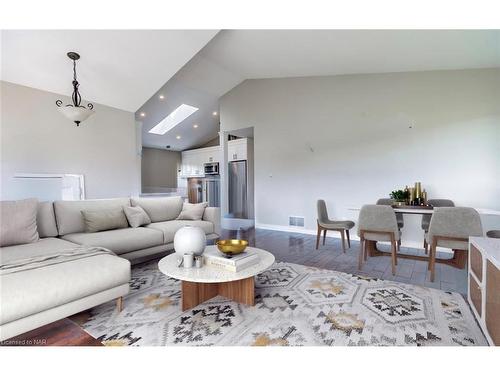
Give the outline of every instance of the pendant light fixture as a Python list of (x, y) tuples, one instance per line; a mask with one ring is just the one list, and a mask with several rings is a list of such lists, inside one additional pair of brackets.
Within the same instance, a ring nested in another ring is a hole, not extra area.
[(64, 106), (62, 100), (57, 100), (56, 103), (59, 112), (72, 121), (76, 123), (77, 127), (82, 122), (95, 113), (93, 110), (93, 105), (90, 103), (87, 104), (87, 108), (81, 105), (81, 96), (78, 90), (79, 84), (77, 80), (76, 69), (76, 62), (80, 57), (79, 53), (73, 52), (68, 52), (67, 55), (73, 62), (73, 79), (72, 83), (73, 87), (72, 102), (74, 104), (68, 104)]

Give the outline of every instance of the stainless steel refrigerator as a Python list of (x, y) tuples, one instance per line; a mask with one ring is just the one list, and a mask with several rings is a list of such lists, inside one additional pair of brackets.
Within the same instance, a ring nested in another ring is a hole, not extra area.
[(228, 186), (229, 208), (229, 217), (248, 219), (247, 186), (247, 161), (235, 161), (229, 163), (228, 172)]

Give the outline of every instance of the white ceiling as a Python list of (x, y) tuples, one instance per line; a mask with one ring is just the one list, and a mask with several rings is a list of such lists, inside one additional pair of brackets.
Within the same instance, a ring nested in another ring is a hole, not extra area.
[(69, 96), (72, 91), (72, 63), (65, 54), (69, 51), (77, 52), (82, 56), (77, 65), (77, 73), (83, 99), (121, 109), (134, 112), (146, 101), (208, 42), (219, 30), (42, 30), (2, 31), (2, 60), (1, 79), (7, 81)]
[[(218, 117), (214, 118), (211, 113), (221, 96), (246, 79), (371, 73), (500, 67), (500, 30), (463, 31), (459, 30), (222, 30), (139, 110), (147, 113), (143, 128), (143, 142), (145, 146), (163, 148), (169, 144), (173, 150), (183, 150), (198, 146), (217, 136), (219, 125)], [(149, 130), (183, 102), (201, 108), (198, 112), (162, 136), (147, 134)], [(166, 95), (166, 101), (157, 100), (160, 92)], [(197, 130), (192, 127), (193, 123), (199, 123)], [(181, 135), (181, 140), (176, 139), (176, 135)]]
[(359, 73), (371, 73), (480, 68), (500, 66), (500, 30), (223, 30), (201, 52), (208, 59), (248, 79), (352, 74)]

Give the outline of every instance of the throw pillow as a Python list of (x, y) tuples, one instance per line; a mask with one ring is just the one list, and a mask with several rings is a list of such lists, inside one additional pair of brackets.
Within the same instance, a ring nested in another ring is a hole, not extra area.
[(205, 209), (208, 205), (207, 201), (202, 203), (195, 204), (187, 203), (183, 203), (183, 207), (181, 212), (177, 218), (177, 220), (201, 220), (203, 216)]
[(37, 229), (37, 224), (36, 219), (38, 207), (38, 200), (34, 198), (16, 201), (2, 201), (0, 207), (1, 214), (0, 219), (0, 247), (31, 243), (39, 240), (39, 235)]
[(128, 227), (127, 219), (124, 213), (123, 208), (115, 208), (95, 210), (82, 210), (81, 213), (83, 217), (85, 226), (85, 232), (96, 232), (115, 229), (124, 228)]
[(138, 206), (136, 207), (124, 207), (124, 211), (127, 219), (131, 227), (135, 228), (138, 227), (152, 223), (151, 222), (151, 220), (147, 213), (146, 213), (142, 207)]

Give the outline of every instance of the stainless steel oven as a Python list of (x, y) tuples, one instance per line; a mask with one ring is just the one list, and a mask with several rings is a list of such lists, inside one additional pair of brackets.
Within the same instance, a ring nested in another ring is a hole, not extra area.
[(215, 163), (205, 163), (204, 166), (204, 174), (207, 175), (219, 175), (219, 163), (217, 162), (213, 162)]

